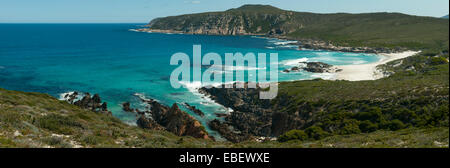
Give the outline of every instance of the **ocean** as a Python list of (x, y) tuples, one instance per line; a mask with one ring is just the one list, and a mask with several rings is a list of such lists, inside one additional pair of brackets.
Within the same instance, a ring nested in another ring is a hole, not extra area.
[[(330, 78), (333, 74), (315, 74), (306, 72), (286, 73), (281, 73), (284, 69), (292, 67), (301, 61), (317, 61), (335, 65), (364, 64), (378, 61), (380, 56), (372, 54), (366, 54), (318, 51), (301, 51), (289, 41), (251, 36), (216, 36), (148, 33), (131, 31), (144, 24), (0, 24), (0, 87), (11, 90), (47, 93), (59, 99), (62, 94), (74, 91), (96, 93), (100, 94), (102, 100), (108, 102), (108, 106), (114, 116), (131, 125), (135, 124), (136, 114), (121, 111), (121, 103), (126, 102), (131, 102), (133, 108), (146, 108), (136, 96), (155, 99), (166, 105), (188, 103), (197, 107), (205, 113), (205, 117), (200, 117), (184, 108), (189, 113), (205, 125), (209, 121), (216, 118), (215, 113), (226, 113), (230, 111), (197, 93), (195, 88), (200, 86), (193, 84), (185, 84), (188, 88), (173, 89), (169, 81), (170, 73), (179, 66), (170, 66), (170, 57), (177, 52), (183, 52), (192, 56), (193, 45), (202, 45), (202, 53), (215, 52), (224, 57), (224, 53), (278, 53), (279, 65), (279, 81), (285, 81), (302, 80), (318, 78)], [(218, 135), (213, 131), (207, 129), (212, 135)]]

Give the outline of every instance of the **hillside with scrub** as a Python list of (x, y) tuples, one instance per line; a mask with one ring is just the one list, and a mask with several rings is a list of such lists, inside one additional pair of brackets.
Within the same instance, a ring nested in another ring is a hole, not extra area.
[(271, 36), (299, 40), (315, 40), (332, 43), (337, 46), (358, 47), (385, 47), (389, 48), (404, 47), (411, 49), (417, 49), (429, 48), (437, 46), (448, 46), (449, 26), (448, 19), (407, 15), (399, 13), (373, 13), (351, 14), (346, 13), (324, 14), (302, 12), (288, 11), (267, 5), (245, 5), (241, 7), (221, 12), (212, 12), (165, 17), (152, 20), (148, 25), (149, 29), (171, 31), (190, 34), (233, 35), (256, 35)]

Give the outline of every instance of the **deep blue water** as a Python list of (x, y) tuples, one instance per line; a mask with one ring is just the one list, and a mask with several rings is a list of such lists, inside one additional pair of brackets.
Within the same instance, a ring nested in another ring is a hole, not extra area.
[[(143, 107), (134, 94), (138, 93), (158, 100), (167, 105), (185, 102), (197, 106), (206, 113), (206, 118), (201, 118), (193, 114), (191, 114), (204, 123), (215, 118), (214, 112), (227, 112), (224, 108), (208, 100), (204, 99), (191, 88), (173, 89), (170, 84), (169, 79), (171, 72), (178, 66), (170, 66), (169, 62), (172, 55), (177, 52), (184, 52), (192, 56), (192, 45), (197, 44), (202, 44), (202, 53), (215, 52), (220, 54), (241, 52), (266, 53), (278, 53), (280, 62), (279, 67), (280, 71), (295, 65), (288, 64), (299, 62), (298, 60), (319, 61), (335, 65), (360, 64), (377, 61), (380, 57), (375, 55), (317, 51), (298, 51), (295, 46), (284, 45), (281, 40), (259, 38), (247, 36), (214, 36), (144, 33), (129, 31), (140, 24), (0, 24), (0, 87), (12, 90), (29, 91), (47, 93), (58, 98), (60, 94), (72, 91), (98, 93), (108, 104), (114, 115), (126, 122), (133, 123), (136, 115), (121, 111), (120, 103), (128, 101), (135, 107)], [(279, 74), (279, 81), (309, 79), (319, 77), (310, 73), (302, 72), (301, 73)]]

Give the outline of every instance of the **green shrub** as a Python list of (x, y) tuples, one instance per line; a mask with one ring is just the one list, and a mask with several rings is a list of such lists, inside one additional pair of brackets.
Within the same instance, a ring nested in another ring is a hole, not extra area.
[(440, 56), (438, 57), (432, 57), (431, 60), (431, 65), (438, 65), (447, 63), (447, 59), (444, 57), (440, 57)]
[(362, 132), (367, 133), (373, 132), (377, 130), (378, 129), (378, 125), (371, 122), (368, 120), (364, 120), (366, 121), (363, 121), (360, 123), (359, 128)]
[(355, 118), (361, 121), (369, 120), (370, 121), (376, 123), (381, 121), (383, 116), (380, 108), (376, 107), (374, 107), (367, 110), (369, 111), (366, 112), (360, 112), (355, 115)]
[(307, 136), (316, 140), (319, 140), (329, 135), (328, 134), (328, 133), (324, 131), (323, 130), (321, 127), (315, 126), (313, 126), (308, 128), (304, 131), (309, 135)]
[(279, 137), (278, 140), (280, 142), (285, 142), (293, 140), (298, 140), (303, 141), (308, 139), (308, 136), (304, 131), (300, 130), (292, 130), (290, 131), (289, 131)]
[(101, 143), (101, 139), (99, 137), (92, 135), (84, 135), (81, 139), (82, 142), (88, 145), (96, 145)]
[(401, 121), (397, 119), (391, 121), (389, 121), (383, 124), (384, 125), (383, 128), (388, 129), (394, 131), (402, 129), (406, 127), (406, 125)]
[(417, 121), (418, 119), (418, 117), (415, 112), (404, 108), (394, 112), (393, 116), (395, 120), (396, 118), (404, 123), (413, 123)]
[(51, 136), (53, 137), (48, 137), (43, 139), (42, 141), (47, 144), (53, 147), (62, 148), (72, 148), (72, 145), (64, 141), (64, 139), (60, 137), (55, 137)]
[(341, 129), (340, 127), (339, 134), (343, 135), (354, 134), (362, 133), (361, 132), (361, 130), (359, 128), (359, 121), (352, 119), (348, 119), (350, 120), (344, 120), (342, 124), (343, 125)]
[(69, 135), (73, 133), (75, 128), (83, 128), (83, 127), (79, 122), (75, 121), (68, 117), (63, 116), (54, 114), (51, 114), (46, 116), (42, 117), (37, 120), (37, 125), (42, 128), (46, 129), (50, 131), (53, 131), (59, 134)]

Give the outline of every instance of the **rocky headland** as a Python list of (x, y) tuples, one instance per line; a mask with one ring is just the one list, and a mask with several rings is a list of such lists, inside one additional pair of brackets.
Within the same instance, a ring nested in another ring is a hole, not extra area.
[(226, 139), (233, 142), (240, 142), (252, 139), (256, 137), (276, 137), (290, 130), (301, 128), (310, 122), (310, 118), (312, 117), (313, 113), (304, 113), (300, 112), (292, 114), (277, 112), (290, 101), (288, 101), (288, 97), (282, 95), (278, 96), (281, 104), (274, 104), (269, 100), (258, 99), (261, 88), (248, 88), (248, 83), (246, 83), (244, 88), (236, 88), (226, 89), (213, 87), (209, 88), (204, 87), (199, 90), (199, 92), (208, 96), (216, 102), (234, 110), (231, 114), (226, 115), (224, 121), (214, 120), (209, 123), (210, 128), (219, 132)]

